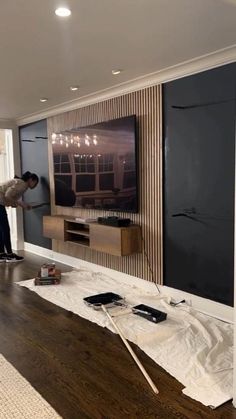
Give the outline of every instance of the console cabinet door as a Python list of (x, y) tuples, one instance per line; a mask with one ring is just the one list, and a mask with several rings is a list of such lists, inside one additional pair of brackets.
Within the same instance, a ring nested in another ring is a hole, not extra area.
[(90, 248), (98, 251), (103, 252), (117, 256), (121, 256), (122, 254), (121, 239), (122, 229), (120, 228), (102, 225), (96, 224), (90, 224)]
[(65, 234), (64, 219), (65, 218), (53, 216), (44, 216), (43, 219), (43, 233), (44, 237), (46, 237), (57, 240), (61, 240), (64, 241)]
[(127, 227), (115, 227), (97, 224), (90, 224), (90, 248), (98, 251), (117, 256), (127, 256), (132, 254), (141, 252), (141, 231), (140, 226), (134, 225)]

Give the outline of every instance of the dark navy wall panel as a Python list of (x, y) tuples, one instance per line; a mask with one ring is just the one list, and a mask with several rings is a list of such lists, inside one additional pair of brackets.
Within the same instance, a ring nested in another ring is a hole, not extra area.
[(51, 240), (47, 238), (43, 237), (43, 215), (49, 215), (51, 211), (50, 208), (49, 176), (48, 167), (48, 140), (45, 138), (35, 138), (38, 137), (47, 137), (47, 120), (43, 120), (24, 126), (20, 127), (19, 133), (20, 139), (21, 153), (22, 173), (28, 170), (37, 174), (40, 180), (38, 186), (33, 190), (28, 190), (24, 195), (25, 202), (48, 203), (46, 206), (28, 211), (24, 211), (24, 237), (25, 241), (38, 246), (51, 249)]
[(164, 256), (164, 284), (168, 286), (182, 290), (229, 305), (233, 305), (234, 218), (234, 179), (235, 111), (236, 63), (225, 66), (165, 84), (163, 93), (164, 99)]

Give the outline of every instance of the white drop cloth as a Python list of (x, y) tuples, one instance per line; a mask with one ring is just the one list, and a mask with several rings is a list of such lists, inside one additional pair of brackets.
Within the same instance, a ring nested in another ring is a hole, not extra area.
[[(26, 287), (35, 292), (43, 298), (80, 316), (109, 329), (115, 332), (106, 315), (101, 311), (94, 310), (85, 305), (82, 298), (104, 292), (113, 292), (125, 297), (127, 303), (134, 305), (142, 303), (161, 310), (167, 313), (167, 320), (158, 324), (153, 323), (136, 315), (129, 313), (115, 316), (115, 320), (127, 339), (138, 345), (144, 352), (185, 386), (183, 393), (207, 406), (217, 407), (232, 398), (233, 364), (233, 326), (229, 324), (200, 313), (185, 305), (173, 307), (168, 304), (168, 298), (158, 295), (158, 291), (154, 284), (149, 284), (148, 291), (142, 286), (143, 281), (135, 283), (133, 279), (129, 283), (120, 275), (119, 281), (101, 273), (97, 273), (84, 269), (62, 274), (62, 281), (60, 285), (50, 286), (35, 286), (33, 280), (19, 281), (18, 285)], [(118, 313), (116, 308), (110, 310), (110, 313)]]

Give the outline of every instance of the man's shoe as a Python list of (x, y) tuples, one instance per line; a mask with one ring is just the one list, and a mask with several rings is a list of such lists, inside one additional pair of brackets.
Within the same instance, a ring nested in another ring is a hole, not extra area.
[(12, 254), (6, 254), (5, 259), (6, 262), (8, 263), (19, 262), (24, 260), (24, 257), (18, 255), (14, 253), (10, 253)]
[(1, 253), (0, 256), (0, 263), (2, 263), (6, 261), (6, 253)]

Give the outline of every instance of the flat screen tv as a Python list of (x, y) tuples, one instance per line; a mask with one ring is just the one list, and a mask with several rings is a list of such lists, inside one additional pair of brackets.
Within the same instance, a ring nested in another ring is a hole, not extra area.
[(137, 158), (136, 135), (136, 116), (130, 116), (103, 122), (97, 124), (58, 133), (52, 133), (52, 139), (54, 170), (55, 192), (55, 205), (70, 206), (80, 208), (132, 212), (138, 212), (137, 197)]

